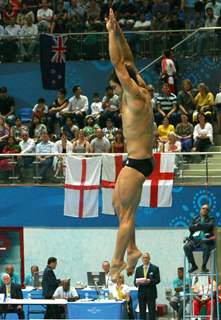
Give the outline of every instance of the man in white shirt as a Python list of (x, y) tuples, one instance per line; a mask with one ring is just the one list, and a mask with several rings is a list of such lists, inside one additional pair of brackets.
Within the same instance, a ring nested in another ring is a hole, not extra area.
[[(22, 131), (21, 136), (22, 140), (19, 143), (19, 145), (21, 149), (21, 154), (23, 155), (29, 153), (34, 153), (35, 149), (35, 144), (34, 140), (29, 137), (29, 133), (26, 131)], [(30, 166), (34, 160), (34, 156), (20, 156), (20, 154), (17, 158), (17, 165), (20, 178), (20, 180), (23, 180), (24, 176), (24, 171), (27, 166)]]
[[(41, 142), (37, 144), (36, 149), (36, 153), (40, 154), (56, 153), (56, 151), (55, 144), (49, 140), (49, 136), (47, 132), (43, 132), (42, 136), (41, 137)], [(38, 176), (41, 177), (41, 181), (45, 181), (48, 170), (52, 167), (53, 160), (53, 156), (48, 155), (44, 156), (45, 155), (39, 155), (37, 158), (39, 162), (38, 167), (39, 165), (38, 172)]]
[(111, 279), (110, 270), (110, 265), (109, 261), (105, 260), (104, 262), (103, 260), (102, 267), (102, 268), (105, 273), (105, 286), (108, 287), (112, 285), (113, 285), (113, 283)]
[(138, 31), (142, 31), (150, 29), (151, 23), (151, 21), (146, 20), (145, 15), (144, 13), (140, 13), (139, 18), (135, 23), (133, 27), (133, 30)]
[(103, 110), (102, 105), (102, 101), (101, 103), (99, 93), (94, 93), (93, 97), (93, 101), (91, 105), (91, 113), (95, 119), (99, 119), (100, 115)]
[(21, 54), (23, 57), (23, 59), (27, 59), (28, 61), (31, 59), (32, 59), (36, 52), (37, 43), (37, 39), (36, 37), (38, 34), (38, 29), (36, 24), (33, 24), (33, 19), (32, 15), (27, 15), (26, 18), (26, 24), (22, 26), (20, 33), (21, 37), (26, 37), (20, 41), (21, 49)]
[(87, 96), (82, 95), (81, 87), (78, 85), (77, 85), (73, 87), (73, 91), (74, 95), (69, 100), (69, 104), (66, 110), (63, 110), (63, 114), (65, 114), (72, 117), (78, 124), (80, 129), (82, 129), (84, 126), (84, 119), (88, 110), (88, 100)]
[(109, 118), (111, 118), (114, 123), (115, 126), (119, 128), (120, 127), (119, 104), (119, 99), (118, 95), (114, 94), (113, 88), (111, 86), (107, 86), (106, 89), (106, 95), (103, 97), (102, 102), (103, 113), (101, 114), (100, 121), (100, 125), (102, 128), (105, 127), (106, 121)]
[(101, 130), (100, 128), (96, 130), (96, 138), (93, 139), (90, 144), (90, 149), (91, 153), (106, 153), (110, 152), (110, 145), (111, 147), (109, 140), (105, 137), (104, 137), (102, 129)]
[(41, 4), (42, 6), (42, 8), (37, 10), (37, 16), (38, 26), (41, 31), (49, 32), (51, 25), (51, 24), (53, 17), (53, 11), (48, 6), (48, 1), (46, 0), (42, 0)]
[(79, 297), (77, 292), (75, 288), (70, 286), (70, 279), (65, 279), (62, 281), (62, 285), (58, 287), (55, 291), (53, 295), (53, 298), (58, 299), (65, 299), (69, 301), (75, 301), (80, 298)]

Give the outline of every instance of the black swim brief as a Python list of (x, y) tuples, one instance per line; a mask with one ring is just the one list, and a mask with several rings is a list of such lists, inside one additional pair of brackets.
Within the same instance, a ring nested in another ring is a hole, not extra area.
[(135, 169), (141, 173), (146, 177), (148, 177), (152, 172), (154, 168), (154, 158), (152, 157), (153, 158), (143, 159), (135, 159), (127, 158), (125, 162), (126, 167), (127, 166)]

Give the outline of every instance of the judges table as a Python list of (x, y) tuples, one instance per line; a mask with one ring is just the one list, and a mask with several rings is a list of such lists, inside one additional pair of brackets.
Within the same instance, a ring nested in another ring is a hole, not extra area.
[(100, 300), (88, 301), (87, 299), (83, 299), (81, 300), (76, 301), (78, 302), (68, 303), (67, 305), (67, 309), (68, 319), (128, 319), (126, 306), (126, 302), (124, 301), (104, 300)]

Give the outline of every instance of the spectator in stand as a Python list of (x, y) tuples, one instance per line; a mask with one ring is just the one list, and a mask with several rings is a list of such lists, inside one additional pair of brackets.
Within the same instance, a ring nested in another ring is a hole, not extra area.
[[(36, 147), (36, 154), (44, 154), (44, 153), (48, 154), (52, 153), (56, 153), (56, 151), (55, 144), (49, 140), (49, 136), (47, 132), (46, 131), (42, 133), (41, 138), (41, 142), (38, 143)], [(38, 158), (39, 163), (39, 167), (38, 174), (41, 178), (41, 182), (46, 181), (47, 175), (48, 169), (49, 171), (52, 166), (53, 160), (53, 156), (47, 155), (48, 156), (40, 155), (36, 157)]]
[(134, 25), (133, 28), (134, 31), (144, 31), (150, 29), (151, 23), (151, 21), (146, 19), (144, 12), (140, 12), (139, 17), (140, 18), (136, 20)]
[[(21, 285), (21, 283), (20, 279), (19, 274), (14, 271), (14, 266), (11, 264), (7, 264), (9, 265), (6, 265), (5, 269), (5, 273), (9, 275), (11, 279), (11, 283), (18, 284), (16, 285)], [(0, 284), (3, 284), (2, 278), (0, 281)]]
[(189, 25), (189, 29), (196, 29), (204, 27), (205, 23), (204, 16), (198, 11), (196, 11), (194, 16), (190, 21)]
[[(179, 17), (178, 8), (177, 9), (177, 10), (172, 12), (172, 13), (170, 16), (168, 23), (168, 30), (184, 30), (185, 28), (185, 22)], [(173, 47), (176, 44), (180, 42), (183, 38), (183, 34), (179, 32), (174, 32), (170, 34), (169, 43), (169, 47)]]
[(28, 131), (24, 131), (21, 133), (21, 137), (22, 139), (19, 143), (19, 144), (21, 151), (22, 156), (19, 156), (17, 157), (18, 161), (17, 165), (19, 173), (20, 179), (22, 181), (24, 177), (24, 170), (30, 165), (31, 165), (34, 160), (34, 156), (24, 156), (25, 154), (30, 153), (34, 153), (35, 151), (35, 141), (29, 137), (29, 135)]
[(155, 114), (156, 110), (156, 100), (155, 91), (153, 85), (149, 84), (148, 86), (147, 84), (147, 89), (151, 97), (151, 102), (152, 108)]
[(157, 98), (156, 104), (157, 106), (157, 111), (155, 115), (155, 120), (158, 126), (161, 123), (163, 118), (167, 117), (170, 121), (172, 124), (176, 125), (178, 121), (177, 117), (178, 118), (176, 110), (177, 110), (177, 98), (175, 94), (171, 93), (170, 92), (169, 85), (168, 83), (164, 83), (162, 87), (162, 92)]
[(158, 126), (158, 132), (159, 140), (164, 143), (168, 140), (168, 135), (170, 132), (174, 132), (175, 130), (174, 126), (173, 125), (169, 123), (169, 119), (166, 117), (164, 117), (164, 118), (161, 125)]
[(99, 128), (100, 128), (98, 124), (95, 123), (95, 120), (93, 116), (91, 115), (87, 115), (85, 119), (85, 127), (83, 129), (85, 135), (88, 140), (89, 141), (91, 141), (94, 137), (95, 139), (96, 134), (96, 130)]
[(123, 0), (120, 4), (118, 11), (119, 17), (120, 18), (119, 23), (122, 25), (127, 25), (128, 21), (131, 20), (132, 20), (134, 24), (134, 22), (137, 15), (137, 13), (136, 8), (134, 4), (128, 0)]
[[(15, 137), (9, 136), (7, 140), (7, 144), (4, 147), (2, 151), (2, 154), (9, 154), (20, 153), (20, 148), (16, 142), (14, 138)], [(15, 165), (13, 157), (9, 157), (9, 158), (4, 157), (0, 159), (0, 171), (3, 171), (5, 175), (6, 173), (10, 174), (15, 167)]]
[(206, 20), (205, 21), (205, 26), (206, 28), (211, 27), (216, 27), (217, 21), (217, 16), (214, 15), (214, 13), (213, 4), (210, 2), (206, 4), (205, 9)]
[(157, 12), (160, 12), (163, 17), (166, 18), (168, 16), (169, 12), (169, 3), (167, 2), (162, 1), (164, 0), (154, 0), (154, 2), (152, 8), (152, 14), (155, 16)]
[(166, 83), (168, 84), (170, 93), (175, 93), (175, 82), (176, 68), (173, 60), (171, 55), (171, 51), (170, 50), (166, 50), (165, 49), (164, 54), (161, 64), (161, 80)]
[(24, 37), (20, 43), (21, 48), (21, 52), (22, 58), (26, 61), (32, 61), (32, 59), (36, 56), (37, 44), (38, 46), (37, 40), (38, 30), (37, 25), (33, 23), (33, 19), (32, 15), (27, 15), (26, 20), (26, 24), (22, 26), (20, 33), (20, 36)]
[(179, 92), (177, 97), (179, 110), (182, 113), (186, 114), (189, 118), (189, 119), (192, 123), (192, 116), (194, 109), (194, 94), (192, 88), (192, 84), (190, 80), (189, 79), (185, 79), (182, 83), (182, 88)]
[(15, 119), (15, 114), (14, 116), (15, 110), (15, 101), (13, 97), (8, 95), (8, 91), (6, 87), (1, 87), (0, 90), (0, 115), (4, 117), (6, 121), (9, 125), (12, 125)]
[(89, 153), (90, 151), (90, 144), (87, 139), (83, 130), (84, 129), (80, 129), (78, 134), (78, 138), (73, 142), (73, 152), (76, 153)]
[(56, 14), (53, 18), (53, 20), (51, 26), (51, 33), (67, 33), (68, 31), (68, 11), (65, 9), (62, 10), (62, 11)]
[(101, 9), (98, 3), (94, 0), (90, 0), (87, 4), (86, 8), (86, 12), (87, 20), (89, 20), (91, 18), (95, 20), (95, 23), (100, 23), (100, 17)]
[(209, 122), (210, 121), (212, 120), (213, 108), (214, 102), (214, 98), (213, 94), (209, 90), (205, 83), (200, 83), (198, 89), (199, 91), (197, 95), (195, 96), (194, 101), (196, 109), (193, 114), (193, 122), (196, 122), (198, 112), (204, 113), (204, 114)]
[(164, 152), (181, 152), (181, 142), (177, 140), (176, 134), (172, 131), (168, 133), (167, 141), (164, 146)]
[(219, 89), (219, 93), (216, 94), (215, 101), (216, 114), (218, 131), (220, 132), (221, 128), (221, 84), (220, 82)]
[(104, 136), (110, 141), (111, 144), (114, 141), (116, 133), (118, 130), (118, 128), (114, 127), (114, 125), (111, 119), (107, 119), (106, 123), (106, 127), (104, 128), (103, 129)]
[(40, 118), (37, 116), (33, 116), (30, 124), (29, 133), (30, 137), (33, 138), (36, 143), (40, 141), (40, 136), (41, 138), (42, 133), (47, 131), (47, 127), (42, 123), (40, 122)]
[(39, 32), (49, 32), (50, 30), (53, 17), (53, 13), (52, 9), (49, 8), (48, 0), (42, 0), (41, 4), (41, 8), (37, 10), (37, 16), (38, 26)]
[(39, 117), (41, 122), (44, 123), (46, 123), (46, 120), (48, 112), (48, 105), (47, 107), (46, 102), (44, 98), (39, 98), (37, 104), (36, 103), (32, 111), (33, 112), (33, 116), (37, 116)]
[(104, 111), (103, 112), (100, 117), (100, 125), (102, 129), (105, 125), (108, 118), (111, 118), (114, 123), (118, 128), (119, 126), (119, 99), (118, 95), (114, 94), (114, 91), (112, 87), (111, 86), (107, 86), (106, 89), (106, 95), (103, 97), (102, 102), (102, 107)]
[(76, 30), (80, 32), (84, 32), (85, 26), (84, 27), (86, 20), (86, 7), (82, 4), (80, 4), (80, 2), (76, 0), (71, 0), (70, 5), (70, 7), (68, 11), (69, 16), (71, 21), (75, 21), (76, 25), (77, 25), (77, 29)]
[(69, 103), (67, 109), (62, 112), (72, 117), (78, 124), (79, 128), (83, 128), (84, 124), (84, 119), (88, 110), (88, 98), (85, 96), (80, 93), (82, 93), (81, 88), (79, 85), (77, 85), (73, 87), (73, 90), (74, 96), (69, 99)]
[(21, 136), (23, 131), (27, 131), (27, 127), (24, 125), (22, 125), (21, 118), (17, 116), (15, 119), (15, 125), (10, 128), (10, 135), (14, 137), (17, 143), (19, 143), (22, 139), (22, 137)]
[(34, 282), (35, 276), (39, 275), (39, 267), (36, 265), (32, 265), (31, 268), (30, 272), (31, 270), (31, 272), (26, 274), (25, 277), (25, 285), (28, 286), (34, 286), (35, 284), (35, 280)]
[(124, 138), (122, 130), (118, 130), (115, 135), (115, 138), (113, 142), (112, 143), (111, 148), (111, 152), (114, 153), (122, 153), (126, 152), (126, 147), (124, 142)]
[(71, 141), (76, 138), (77, 135), (79, 130), (79, 127), (75, 124), (74, 123), (71, 117), (67, 117), (65, 123), (61, 128), (61, 133), (65, 133), (67, 135), (67, 139), (70, 141)]
[[(67, 154), (68, 153), (72, 153), (73, 151), (73, 146), (72, 144), (68, 139), (67, 135), (65, 131), (63, 131), (61, 135), (61, 139), (55, 142), (55, 148), (57, 153)], [(65, 177), (66, 162), (64, 157), (60, 155), (54, 158), (54, 162), (53, 164), (55, 172), (55, 177), (59, 177), (62, 172), (63, 177), (64, 175)]]
[(182, 148), (181, 151), (183, 152), (187, 152), (191, 151), (192, 147), (193, 126), (192, 124), (188, 122), (188, 117), (185, 113), (181, 114), (181, 121), (176, 127), (176, 134), (178, 139), (180, 140)]
[[(162, 11), (156, 11), (154, 15), (153, 13), (153, 17), (151, 25), (151, 29), (155, 31), (157, 31), (158, 29), (158, 31), (167, 29), (167, 23), (165, 18), (161, 12)], [(162, 39), (162, 35), (161, 33), (158, 37), (158, 38), (161, 37)]]
[[(210, 276), (209, 276), (205, 278), (205, 276), (196, 276), (192, 290), (193, 290), (193, 297), (194, 295), (193, 304), (193, 314), (194, 318), (200, 315), (201, 310), (203, 306), (206, 306), (206, 314), (208, 319), (212, 318), (213, 320), (214, 316), (214, 310), (212, 316), (211, 315), (212, 303), (214, 308), (215, 301), (216, 287), (216, 281), (214, 280), (211, 281), (211, 280)], [(211, 292), (213, 289), (212, 299), (211, 301)]]
[(194, 151), (205, 152), (213, 143), (213, 129), (212, 125), (208, 122), (207, 123), (206, 118), (204, 114), (203, 113), (199, 113), (198, 116), (198, 122), (199, 122), (194, 128), (193, 136), (194, 142)]
[(219, 17), (221, 9), (221, 3), (219, 1), (213, 0), (209, 0), (208, 2), (212, 8), (214, 13), (214, 16)]
[(4, 117), (0, 115), (0, 152), (1, 152), (3, 148), (7, 143), (7, 139), (9, 135), (9, 129), (5, 122), (5, 118)]
[[(2, 284), (0, 287), (0, 293), (5, 295), (6, 299), (23, 299), (23, 296), (22, 291), (20, 285), (16, 284), (12, 282), (9, 274), (5, 273), (6, 274), (3, 274), (1, 278)], [(0, 308), (0, 314), (17, 313), (18, 319), (25, 319), (25, 315), (23, 310), (22, 305), (2, 305), (1, 303)]]
[(96, 138), (93, 139), (90, 144), (90, 152), (93, 153), (106, 153), (110, 152), (110, 143), (108, 139), (103, 136), (103, 132), (102, 129), (97, 129), (96, 132)]
[(13, 18), (14, 21), (15, 20), (17, 15), (17, 11), (13, 9), (11, 5), (8, 2), (3, 10), (2, 15), (4, 24), (7, 26)]
[(91, 115), (96, 119), (94, 120), (99, 120), (101, 112), (103, 111), (102, 104), (102, 100), (101, 102), (99, 93), (94, 93), (93, 96), (93, 101), (90, 107), (91, 111)]
[(21, 28), (20, 25), (16, 24), (15, 23), (15, 18), (11, 18), (9, 23), (5, 28), (5, 36), (7, 36), (7, 37), (4, 41), (3, 52), (2, 52), (4, 59), (5, 62), (11, 62), (16, 60), (16, 58), (18, 51), (18, 40), (17, 38), (19, 37)]

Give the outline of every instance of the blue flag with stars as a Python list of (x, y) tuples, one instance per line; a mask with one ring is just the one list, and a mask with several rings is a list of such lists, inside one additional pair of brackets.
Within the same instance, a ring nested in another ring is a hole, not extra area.
[(42, 85), (44, 89), (54, 90), (58, 90), (65, 87), (65, 55), (66, 53), (65, 38), (60, 35), (56, 35), (40, 34), (40, 61), (42, 81)]

